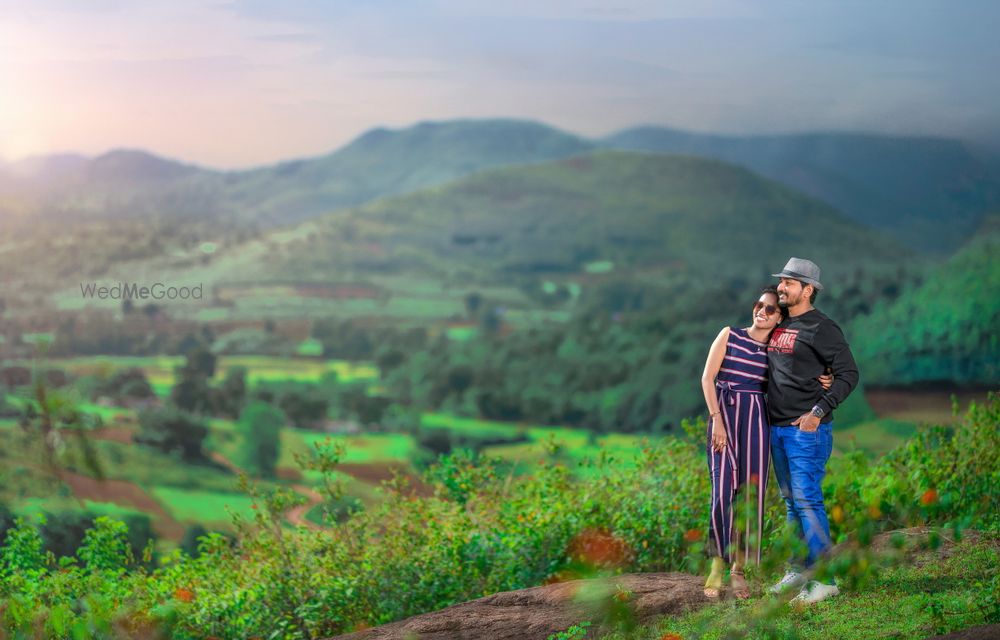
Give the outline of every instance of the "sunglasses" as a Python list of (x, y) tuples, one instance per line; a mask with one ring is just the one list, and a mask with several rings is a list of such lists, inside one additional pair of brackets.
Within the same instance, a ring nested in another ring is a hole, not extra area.
[(753, 307), (753, 313), (757, 313), (762, 307), (766, 315), (772, 315), (778, 311), (778, 307), (774, 305), (770, 304), (766, 304), (758, 300)]

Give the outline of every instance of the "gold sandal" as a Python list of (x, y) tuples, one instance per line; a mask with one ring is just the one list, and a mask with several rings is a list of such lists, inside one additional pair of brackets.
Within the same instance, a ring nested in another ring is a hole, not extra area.
[(710, 599), (718, 599), (721, 594), (723, 579), (723, 564), (721, 558), (713, 558), (712, 567), (710, 574), (705, 582), (704, 595)]
[(743, 573), (744, 572), (735, 570), (731, 572), (731, 585), (734, 597), (738, 599), (748, 599), (750, 595), (749, 589)]

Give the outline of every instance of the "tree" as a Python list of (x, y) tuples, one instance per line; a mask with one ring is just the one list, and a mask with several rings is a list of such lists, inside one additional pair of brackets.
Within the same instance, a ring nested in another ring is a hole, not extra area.
[(180, 547), (192, 558), (196, 558), (200, 556), (200, 551), (198, 547), (198, 538), (208, 535), (208, 531), (200, 524), (196, 523), (185, 528), (185, 532)]
[(195, 416), (175, 407), (170, 406), (142, 412), (139, 415), (140, 432), (134, 437), (136, 442), (167, 452), (179, 452), (186, 460), (194, 460), (202, 458), (202, 445), (209, 429)]
[(480, 293), (476, 292), (471, 292), (466, 295), (464, 300), (466, 312), (468, 317), (473, 318), (477, 316), (482, 303), (482, 297)]
[(212, 412), (212, 390), (204, 376), (196, 371), (188, 369), (177, 369), (179, 378), (171, 391), (171, 401), (180, 409), (187, 412), (201, 414), (207, 414)]
[(0, 502), (0, 546), (3, 543), (7, 530), (13, 528), (15, 520), (15, 515), (5, 503)]
[(216, 363), (216, 356), (207, 348), (200, 344), (186, 353), (186, 363), (184, 367), (185, 370), (199, 373), (209, 379), (215, 375)]
[(248, 405), (240, 416), (239, 425), (243, 437), (236, 464), (249, 473), (261, 477), (274, 477), (276, 466), (280, 453), (280, 432), (285, 423), (285, 415), (281, 410), (265, 402), (255, 401)]
[(300, 428), (315, 428), (326, 419), (328, 407), (328, 401), (320, 395), (319, 390), (311, 386), (307, 391), (302, 392), (292, 389), (281, 394), (278, 404), (295, 427)]
[(242, 366), (235, 366), (228, 369), (225, 377), (221, 385), (216, 391), (215, 407), (221, 414), (234, 419), (238, 417), (246, 401), (247, 390), (246, 385), (247, 368)]

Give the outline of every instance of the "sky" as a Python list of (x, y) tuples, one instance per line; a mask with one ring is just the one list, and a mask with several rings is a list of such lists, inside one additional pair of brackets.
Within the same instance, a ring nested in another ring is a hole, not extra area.
[(64, 151), (94, 155), (116, 148), (140, 148), (171, 158), (217, 168), (242, 168), (331, 152), (372, 127), (404, 127), (425, 120), (503, 117), (537, 120), (584, 136), (601, 136), (633, 125), (656, 124), (704, 132), (751, 134), (823, 130), (947, 136), (1000, 146), (1000, 2), (986, 1), (867, 0), (863, 1), (563, 0), (353, 0), (0, 0), (0, 161)]

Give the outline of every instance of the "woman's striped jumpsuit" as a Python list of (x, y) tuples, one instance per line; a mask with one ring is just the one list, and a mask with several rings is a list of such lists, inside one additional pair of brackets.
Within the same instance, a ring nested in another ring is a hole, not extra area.
[[(726, 448), (720, 452), (713, 450), (711, 442), (711, 420), (709, 420), (707, 453), (712, 482), (711, 517), (709, 531), (709, 553), (731, 563), (731, 551), (742, 547), (746, 560), (760, 562), (760, 549), (763, 531), (764, 504), (769, 468), (769, 423), (765, 396), (768, 373), (766, 344), (753, 340), (743, 328), (732, 327), (727, 342), (725, 356), (716, 379), (716, 388), (721, 412), (727, 435)], [(733, 513), (737, 509), (749, 515), (739, 528)], [(738, 496), (741, 505), (735, 504)]]

